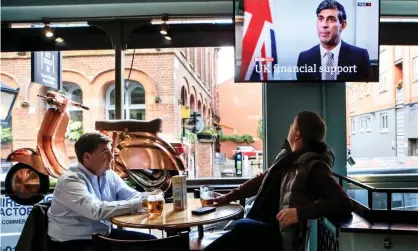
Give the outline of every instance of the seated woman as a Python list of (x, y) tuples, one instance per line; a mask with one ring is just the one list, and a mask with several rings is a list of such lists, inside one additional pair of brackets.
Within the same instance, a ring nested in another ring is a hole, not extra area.
[(204, 251), (241, 250), (272, 250), (299, 251), (304, 250), (308, 239), (310, 220), (321, 217), (325, 217), (333, 221), (347, 220), (351, 217), (352, 207), (351, 201), (342, 188), (334, 179), (330, 170), (334, 162), (334, 154), (324, 142), (326, 131), (325, 121), (318, 115), (308, 111), (298, 113), (290, 128), (287, 139), (280, 152), (273, 164), (267, 171), (246, 182), (238, 188), (225, 195), (215, 198), (216, 205), (224, 205), (234, 201), (257, 195), (253, 205), (246, 218), (238, 221), (231, 230), (208, 246)]

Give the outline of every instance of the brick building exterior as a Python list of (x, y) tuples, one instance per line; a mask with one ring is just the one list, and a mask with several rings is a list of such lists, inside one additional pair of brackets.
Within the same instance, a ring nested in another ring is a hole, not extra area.
[[(189, 48), (187, 49), (158, 49), (136, 50), (131, 71), (133, 50), (126, 51), (125, 58), (125, 79), (129, 79), (126, 85), (125, 94), (125, 118), (150, 120), (156, 118), (162, 118), (164, 122), (163, 129), (163, 136), (168, 140), (180, 140), (182, 129), (180, 113), (182, 104), (190, 106), (192, 110), (201, 112), (207, 126), (211, 124), (215, 103), (215, 91), (217, 59), (218, 48)], [(63, 70), (62, 76), (63, 90), (67, 95), (71, 95), (71, 99), (82, 103), (91, 109), (87, 111), (74, 109), (70, 110), (70, 121), (81, 121), (84, 132), (94, 131), (95, 120), (113, 119), (114, 115), (114, 51), (94, 50), (96, 51), (75, 51), (63, 52), (62, 66)], [(13, 149), (25, 147), (35, 147), (37, 134), (46, 108), (45, 102), (36, 96), (47, 91), (46, 87), (36, 84), (30, 84), (31, 72), (30, 53), (1, 53), (1, 83), (6, 86), (20, 89), (12, 114), (12, 127), (13, 141), (8, 144), (11, 149), (7, 149), (7, 144), (2, 144), (2, 158)], [(30, 107), (21, 107), (21, 101), (28, 101)], [(74, 156), (70, 147), (70, 155)], [(73, 143), (69, 140), (67, 144)]]
[(373, 83), (349, 83), (346, 94), (347, 106), (347, 141), (353, 157), (358, 158), (397, 157), (414, 156), (418, 156), (418, 51), (418, 46), (380, 46), (379, 82)]
[(223, 135), (240, 135), (247, 134), (253, 136), (254, 142), (250, 144), (244, 143), (237, 143), (229, 141), (225, 141), (221, 142), (221, 152), (225, 153), (227, 157), (231, 159), (233, 156), (233, 150), (238, 146), (249, 145), (253, 146), (256, 150), (263, 151), (263, 139), (260, 138), (259, 131), (260, 121), (262, 118), (262, 83), (235, 83), (233, 77), (217, 85), (217, 105), (221, 119), (221, 124), (228, 126), (230, 128), (223, 128)]

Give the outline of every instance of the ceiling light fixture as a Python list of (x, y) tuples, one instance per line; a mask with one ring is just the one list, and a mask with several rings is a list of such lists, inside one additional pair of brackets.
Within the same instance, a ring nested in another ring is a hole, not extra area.
[(166, 35), (167, 33), (167, 28), (168, 30), (167, 25), (166, 23), (162, 23), (161, 27), (161, 31), (159, 32), (163, 35)]
[(164, 21), (159, 19), (155, 19), (151, 20), (151, 24), (154, 25), (160, 25), (164, 23), (169, 24), (232, 24), (233, 22), (232, 18), (173, 18), (169, 19), (171, 20)]
[(62, 37), (58, 37), (55, 39), (55, 43), (56, 42), (59, 44), (64, 42), (64, 39), (60, 38)]
[(167, 35), (168, 29), (167, 21), (169, 20), (169, 19), (168, 15), (163, 15), (161, 18), (162, 23), (161, 24), (161, 29), (160, 33), (163, 35)]
[(172, 40), (171, 33), (169, 30), (166, 35), (164, 37), (165, 39), (171, 41)]
[(47, 21), (42, 22), (44, 23), (44, 33), (47, 38), (52, 38), (54, 35), (53, 29), (49, 26), (50, 22), (46, 20)]

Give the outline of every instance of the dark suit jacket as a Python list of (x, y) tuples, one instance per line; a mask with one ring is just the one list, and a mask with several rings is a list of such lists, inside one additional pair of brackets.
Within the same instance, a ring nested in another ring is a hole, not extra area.
[[(341, 40), (341, 45), (338, 60), (338, 66), (350, 66), (357, 65), (357, 72), (340, 72), (337, 76), (337, 81), (358, 82), (373, 82), (372, 69), (370, 63), (368, 51), (364, 49), (350, 45)], [(320, 49), (319, 45), (317, 45), (306, 51), (301, 52), (298, 59), (297, 66), (299, 67), (307, 65), (308, 66), (312, 66), (316, 65), (317, 72), (297, 72), (297, 80), (302, 80), (306, 81), (313, 80), (321, 80), (322, 73), (319, 70), (321, 63), (321, 58)]]

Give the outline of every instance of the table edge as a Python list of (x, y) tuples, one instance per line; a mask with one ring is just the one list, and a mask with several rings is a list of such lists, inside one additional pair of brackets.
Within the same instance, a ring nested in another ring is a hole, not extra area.
[[(211, 224), (215, 223), (234, 218), (244, 211), (244, 209), (241, 205), (237, 204), (233, 205), (239, 206), (239, 210), (235, 213), (227, 216), (210, 220), (203, 221), (190, 223), (178, 224), (166, 224), (162, 225), (148, 224), (139, 224), (123, 223), (114, 219), (115, 218), (113, 216), (110, 220), (111, 223), (118, 226), (119, 227), (126, 227), (142, 229), (160, 229), (179, 228), (194, 227), (202, 225)], [(120, 216), (115, 216), (115, 217), (119, 217)]]

